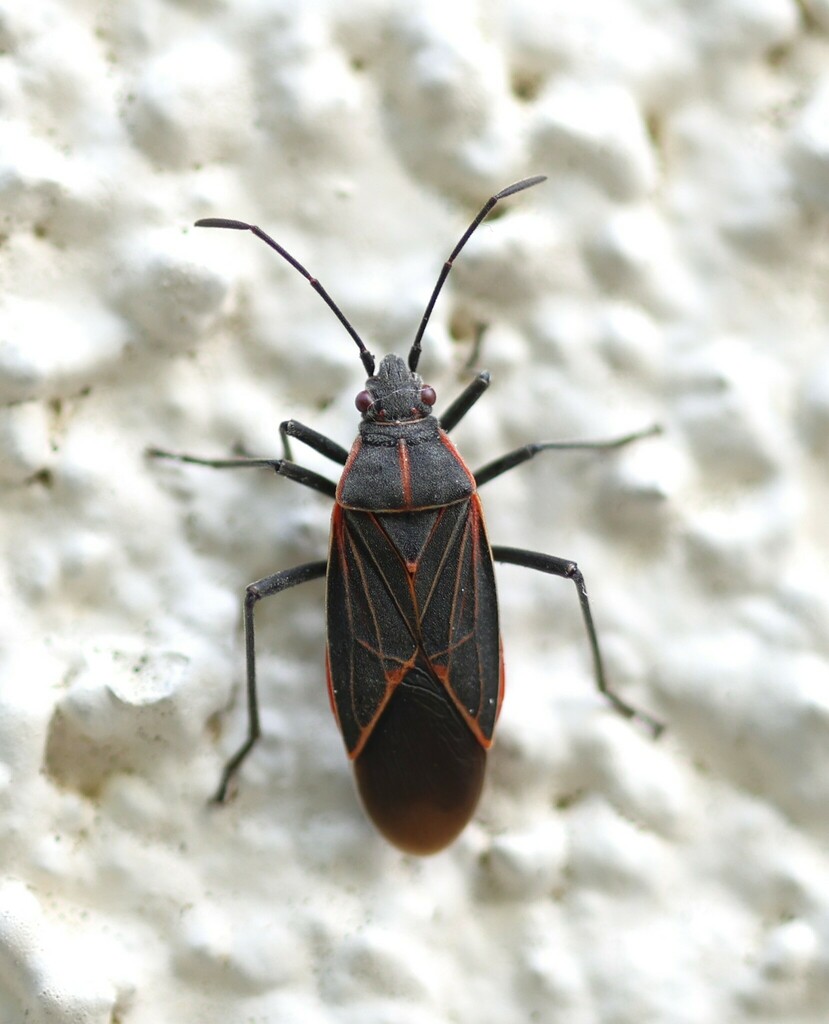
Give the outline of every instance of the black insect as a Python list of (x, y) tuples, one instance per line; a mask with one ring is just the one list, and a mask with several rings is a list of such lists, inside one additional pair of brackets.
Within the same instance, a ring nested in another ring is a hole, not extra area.
[[(436, 300), (457, 255), (498, 201), (544, 181), (541, 175), (514, 183), (490, 198), (458, 242), (438, 277), (407, 359), (387, 354), (375, 371), (375, 359), (322, 285), (261, 228), (239, 221), (213, 218), (197, 221), (197, 226), (250, 230), (280, 254), (311, 283), (356, 342), (369, 380), (355, 399), (361, 418), (359, 434), (350, 451), (309, 427), (290, 419), (280, 426), (285, 459), (204, 459), (152, 449), (150, 455), (218, 468), (265, 467), (334, 499), (328, 558), (271, 575), (248, 586), (244, 606), (249, 724), (247, 739), (225, 767), (215, 799), (224, 802), (231, 782), (260, 735), (255, 666), (254, 607), (259, 600), (317, 578), (326, 577), (327, 643), (326, 661), (329, 695), (367, 813), (384, 836), (401, 849), (421, 855), (438, 851), (454, 840), (473, 815), (482, 787), (486, 761), (505, 688), (493, 561), (511, 563), (574, 581), (591, 649), (597, 686), (621, 715), (639, 718), (657, 735), (662, 724), (619, 698), (607, 682), (582, 574), (573, 561), (511, 547), (489, 545), (477, 488), (546, 450), (615, 449), (654, 432), (656, 427), (605, 442), (529, 443), (471, 473), (448, 435), (489, 387), (490, 375), (482, 371), (438, 419), (431, 414), (437, 395), (417, 374), (422, 338)], [(289, 436), (344, 467), (338, 484), (290, 461)]]

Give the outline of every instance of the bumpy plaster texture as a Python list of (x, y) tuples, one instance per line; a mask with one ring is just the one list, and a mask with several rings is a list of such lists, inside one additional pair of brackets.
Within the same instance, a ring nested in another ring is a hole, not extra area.
[[(412, 2), (161, 0), (116, 4), (0, 3), (0, 482), (3, 488), (0, 653), (0, 1020), (5, 1024), (505, 1024), (824, 1023), (829, 1002), (829, 705), (827, 532), (829, 424), (829, 5), (823, 0)], [(206, 807), (223, 761), (244, 733), (240, 604), (247, 581), (325, 554), (329, 502), (266, 472), (225, 473), (146, 461), (148, 444), (199, 454), (280, 453), (278, 423), (293, 415), (349, 445), (364, 375), (351, 339), (294, 270), (249, 235), (192, 230), (195, 218), (222, 215), (260, 222), (317, 274), (376, 352), (406, 350), (441, 262), (482, 201), (512, 180), (542, 172), (550, 181), (515, 198), (477, 234), (458, 263), (427, 332), (421, 369), (444, 404), (483, 366), (494, 386), (454, 434), (473, 467), (530, 439), (607, 437), (658, 422), (665, 433), (615, 454), (548, 454), (485, 489), (491, 538), (577, 559), (586, 575), (611, 675), (623, 694), (666, 720), (661, 741), (615, 715), (592, 687), (589, 654), (571, 584), (508, 567), (499, 570), (508, 688), (484, 797), (474, 821), (453, 848), (425, 861), (399, 854), (376, 835), (360, 810), (324, 689), (322, 587), (315, 583), (261, 607), (259, 644), (264, 736), (226, 809)], [(474, 353), (477, 323), (490, 325)]]

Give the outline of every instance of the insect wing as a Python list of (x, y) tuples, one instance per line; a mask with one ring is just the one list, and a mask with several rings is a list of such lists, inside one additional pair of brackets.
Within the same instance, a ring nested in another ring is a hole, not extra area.
[(443, 540), (428, 546), (420, 563), (416, 581), (418, 591), (423, 593), (423, 632), (425, 649), (432, 668), (444, 684), (473, 733), (485, 749), (490, 745), (503, 694), (503, 668), (493, 564), (480, 502), (476, 494), (468, 501), (441, 510), (441, 529), (453, 531), (444, 548)]
[(376, 513), (335, 508), (332, 524), (327, 597), (328, 619), (328, 676), (331, 701), (351, 758), (358, 756), (397, 686), (427, 677), (449, 699), (483, 748), (489, 747), (503, 692), (503, 673), (492, 560), (479, 501), (476, 494), (469, 499), (439, 508), (402, 513)]

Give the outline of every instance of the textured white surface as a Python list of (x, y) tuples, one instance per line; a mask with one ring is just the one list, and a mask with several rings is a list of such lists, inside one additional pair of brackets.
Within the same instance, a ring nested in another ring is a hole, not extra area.
[[(0, 1021), (4, 1024), (397, 1024), (825, 1022), (829, 997), (829, 573), (825, 508), (829, 502), (829, 5), (823, 0), (675, 2), (308, 3), (207, 0), (112, 4), (0, 3), (0, 399), (3, 569), (0, 656)], [(242, 737), (240, 602), (247, 581), (325, 553), (329, 503), (265, 473), (227, 473), (146, 463), (148, 443), (208, 455), (244, 448), (278, 456), (278, 423), (292, 415), (350, 445), (363, 370), (343, 329), (294, 271), (250, 236), (190, 230), (197, 216), (232, 216), (260, 222), (320, 278), (376, 352), (407, 349), (440, 264), (483, 199), (509, 182), (535, 172), (551, 176), (481, 228), (457, 265), (428, 332), (421, 368), (444, 406), (466, 382), (475, 320), (490, 322), (479, 359), (495, 383), (454, 436), (473, 466), (530, 439), (612, 436), (659, 420), (665, 435), (611, 456), (547, 455), (484, 492), (492, 539), (577, 559), (586, 576), (612, 676), (623, 693), (668, 722), (660, 743), (613, 715), (592, 688), (587, 647), (571, 585), (506, 566), (499, 571), (509, 688), (478, 816), (451, 850), (420, 862), (384, 845), (361, 814), (324, 689), (321, 585), (262, 606), (259, 645), (265, 738), (243, 771), (237, 800), (218, 812), (204, 806), (224, 759)]]

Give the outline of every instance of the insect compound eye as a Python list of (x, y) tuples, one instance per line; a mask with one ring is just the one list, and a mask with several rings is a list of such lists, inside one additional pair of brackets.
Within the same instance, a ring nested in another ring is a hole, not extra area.
[(431, 386), (425, 385), (421, 388), (420, 399), (423, 404), (427, 406), (431, 406), (435, 404), (436, 398), (436, 392)]
[(374, 403), (374, 401), (371, 395), (367, 390), (363, 390), (355, 397), (355, 405), (357, 409), (361, 414), (365, 414)]

